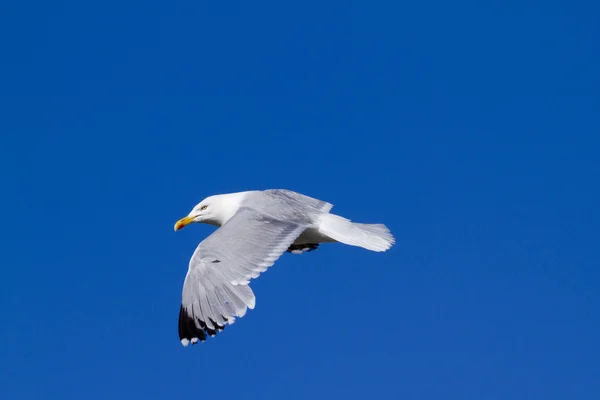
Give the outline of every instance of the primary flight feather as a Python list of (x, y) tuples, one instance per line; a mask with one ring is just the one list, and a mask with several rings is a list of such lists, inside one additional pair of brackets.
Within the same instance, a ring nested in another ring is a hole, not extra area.
[(386, 226), (382, 224), (360, 224), (330, 213), (332, 204), (288, 190), (251, 191), (211, 196), (197, 204), (188, 215), (176, 222), (174, 229), (178, 230), (191, 223), (200, 222), (218, 226), (217, 230), (199, 244), (191, 258), (183, 287), (179, 319), (179, 337), (184, 346), (206, 340), (207, 335), (212, 336), (234, 322), (235, 318), (244, 316), (248, 308), (253, 309), (255, 305), (255, 296), (249, 285), (250, 280), (256, 278), (276, 261), (284, 252), (299, 253), (316, 249), (320, 243), (338, 242), (379, 252), (388, 250), (394, 243), (394, 238)]

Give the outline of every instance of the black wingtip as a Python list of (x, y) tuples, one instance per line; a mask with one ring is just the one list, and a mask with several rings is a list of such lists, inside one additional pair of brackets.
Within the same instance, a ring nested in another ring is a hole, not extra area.
[(181, 305), (180, 307), (178, 328), (180, 340), (183, 346), (187, 346), (191, 343), (194, 345), (200, 342), (206, 341), (206, 335), (213, 337), (225, 328), (220, 326), (216, 322), (211, 319), (209, 320), (216, 329), (209, 328), (204, 321), (194, 316), (191, 310)]
[(198, 328), (195, 323), (193, 318), (182, 305), (180, 308), (178, 328), (180, 341), (185, 347), (190, 343), (195, 344), (199, 341), (206, 341), (206, 335), (203, 329)]

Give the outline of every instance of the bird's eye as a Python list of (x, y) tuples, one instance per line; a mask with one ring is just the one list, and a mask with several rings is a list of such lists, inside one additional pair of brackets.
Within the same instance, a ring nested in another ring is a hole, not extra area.
[(208, 206), (206, 205), (202, 206), (200, 209), (201, 211), (206, 210)]

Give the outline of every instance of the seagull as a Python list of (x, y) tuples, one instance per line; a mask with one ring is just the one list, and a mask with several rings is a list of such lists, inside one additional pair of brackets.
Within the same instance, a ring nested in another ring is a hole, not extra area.
[(255, 296), (249, 285), (250, 280), (256, 278), (270, 267), (285, 252), (297, 254), (316, 250), (321, 243), (337, 242), (377, 252), (387, 251), (396, 241), (386, 225), (356, 223), (330, 212), (332, 204), (293, 191), (282, 189), (248, 191), (209, 196), (196, 205), (188, 215), (175, 223), (174, 230), (177, 231), (192, 223), (204, 223), (219, 227), (198, 245), (191, 258), (183, 286), (178, 326), (180, 342), (184, 346), (206, 341), (207, 336), (213, 337), (237, 319), (243, 317), (247, 310), (255, 308)]

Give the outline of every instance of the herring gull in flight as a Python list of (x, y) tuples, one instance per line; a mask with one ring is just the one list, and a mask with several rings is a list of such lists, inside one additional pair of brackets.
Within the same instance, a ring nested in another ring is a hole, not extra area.
[(379, 252), (388, 250), (394, 243), (394, 237), (385, 225), (355, 223), (343, 217), (329, 213), (333, 205), (292, 191), (275, 189), (260, 191), (250, 191), (210, 196), (197, 204), (186, 217), (176, 222), (174, 229), (178, 230), (191, 223), (200, 222), (220, 227), (199, 244), (191, 258), (183, 287), (178, 327), (180, 340), (184, 346), (206, 340), (207, 335), (212, 336), (234, 322), (235, 318), (244, 316), (248, 308), (253, 309), (255, 305), (255, 296), (249, 285), (251, 279), (256, 278), (276, 261), (284, 252), (299, 253), (315, 250), (321, 242), (338, 242)]

